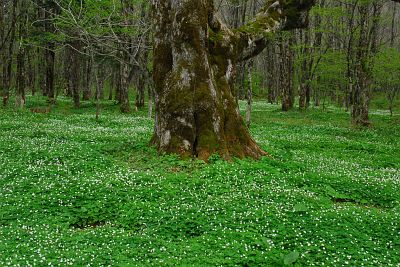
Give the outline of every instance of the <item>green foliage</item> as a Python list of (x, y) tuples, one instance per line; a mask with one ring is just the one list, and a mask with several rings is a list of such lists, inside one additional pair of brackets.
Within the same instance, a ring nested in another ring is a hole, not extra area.
[[(231, 163), (212, 155), (209, 164), (196, 160), (182, 160), (173, 155), (158, 156), (155, 150), (147, 145), (153, 129), (153, 121), (143, 111), (129, 115), (120, 115), (116, 106), (107, 102), (102, 103), (103, 111), (100, 121), (94, 119), (95, 105), (85, 101), (81, 110), (71, 109), (68, 99), (60, 97), (50, 114), (34, 114), (28, 111), (0, 110), (0, 266), (34, 265), (117, 266), (326, 266), (397, 266), (400, 262), (400, 243), (398, 238), (400, 215), (400, 159), (393, 155), (400, 155), (398, 114), (393, 117), (371, 111), (372, 128), (360, 130), (350, 128), (347, 113), (329, 106), (325, 113), (315, 108), (306, 113), (291, 112), (281, 113), (278, 106), (255, 102), (251, 134), (271, 155), (258, 161), (234, 159)], [(43, 97), (29, 97), (27, 103), (32, 107), (46, 105)]]
[(383, 87), (393, 87), (400, 88), (400, 52), (396, 49), (388, 48), (381, 51), (376, 57), (376, 62), (374, 68), (374, 72), (375, 82), (379, 85)]

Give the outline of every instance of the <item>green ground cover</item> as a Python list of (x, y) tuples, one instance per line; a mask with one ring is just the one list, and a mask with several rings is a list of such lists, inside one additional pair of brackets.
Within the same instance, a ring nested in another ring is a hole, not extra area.
[[(94, 105), (88, 101), (80, 110), (71, 109), (68, 99), (60, 98), (57, 107), (48, 115), (0, 108), (0, 266), (265, 266), (295, 265), (300, 266), (400, 266), (400, 115), (390, 118), (386, 112), (373, 111), (371, 116), (372, 128), (356, 129), (349, 125), (349, 115), (342, 110), (330, 106), (325, 112), (315, 108), (305, 113), (296, 111), (281, 113), (278, 106), (255, 102), (251, 132), (254, 137), (271, 155), (259, 161), (237, 160), (226, 162), (213, 155), (209, 164), (199, 161), (182, 161), (174, 156), (159, 156), (148, 144), (154, 122), (147, 118), (145, 111), (126, 115), (119, 114), (117, 106), (110, 102), (104, 102), (100, 122), (94, 119)], [(27, 102), (31, 107), (45, 105), (44, 98), (30, 97)]]

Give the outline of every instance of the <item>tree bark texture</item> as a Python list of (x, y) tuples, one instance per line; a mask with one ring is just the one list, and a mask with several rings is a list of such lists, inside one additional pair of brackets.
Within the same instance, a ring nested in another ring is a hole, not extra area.
[(93, 63), (90, 57), (85, 57), (83, 61), (83, 65), (82, 82), (83, 91), (82, 96), (82, 100), (86, 101), (89, 100), (92, 95), (91, 88), (92, 65)]
[[(352, 120), (355, 125), (367, 126), (370, 124), (369, 119), (369, 106), (371, 86), (373, 81), (373, 55), (377, 53), (377, 47), (378, 43), (377, 36), (379, 24), (379, 17), (382, 9), (382, 5), (378, 3), (374, 3), (370, 4), (360, 4), (359, 8), (360, 18), (360, 34), (357, 47), (356, 46), (355, 65), (355, 84), (353, 88), (351, 96), (352, 98)], [(369, 17), (373, 17), (370, 21)]]
[(81, 107), (80, 106), (80, 56), (78, 52), (76, 51), (80, 51), (81, 45), (80, 41), (76, 41), (71, 43), (70, 53), (69, 51), (70, 58), (69, 63), (70, 61), (71, 65), (69, 76), (69, 80), (70, 78), (69, 84), (70, 84), (74, 102), (74, 106), (77, 108)]
[(130, 81), (129, 80), (129, 67), (128, 63), (126, 63), (128, 60), (125, 62), (121, 63), (120, 68), (120, 109), (122, 113), (129, 113), (130, 111), (129, 90)]
[(12, 76), (12, 69), (13, 59), (15, 35), (16, 30), (17, 12), (17, 5), (16, 1), (14, 1), (11, 8), (12, 8), (11, 23), (9, 31), (10, 31), (10, 35), (8, 39), (8, 47), (4, 47), (2, 55), (3, 57), (3, 94), (3, 106), (7, 106), (9, 101)]
[(26, 48), (24, 43), (24, 39), (27, 34), (26, 28), (27, 16), (26, 4), (20, 0), (18, 2), (20, 13), (20, 17), (18, 30), (19, 34), (19, 41), (17, 57), (17, 65), (16, 88), (16, 95), (15, 104), (16, 108), (23, 108), (25, 105), (25, 92), (26, 80), (25, 75), (26, 69), (25, 62), (26, 52)]
[(294, 104), (294, 99), (293, 76), (293, 62), (294, 58), (293, 53), (291, 46), (292, 46), (293, 37), (291, 36), (287, 38), (282, 37), (280, 43), (280, 53), (281, 51), (280, 58), (281, 61), (280, 66), (280, 78), (282, 93), (282, 111), (288, 111), (293, 108)]
[[(45, 83), (46, 89), (45, 89), (49, 102), (54, 103), (55, 101), (55, 41), (48, 40), (45, 45), (44, 53), (45, 65)], [(55, 27), (53, 23), (52, 19), (55, 13), (54, 3), (50, 0), (51, 1), (45, 1), (44, 18), (45, 19), (44, 24), (44, 29), (46, 33), (55, 33)]]
[(267, 1), (264, 7), (250, 23), (234, 30), (229, 29), (215, 15), (212, 0), (153, 0), (153, 11), (155, 22), (154, 63), (154, 76), (156, 111), (155, 131), (152, 141), (160, 152), (176, 153), (186, 157), (193, 156), (207, 160), (211, 154), (217, 153), (226, 159), (234, 157), (249, 157), (258, 158), (266, 154), (251, 137), (241, 115), (232, 91), (238, 62), (249, 59), (260, 53), (266, 47), (265, 33), (300, 27), (306, 25), (308, 10), (315, 1)]

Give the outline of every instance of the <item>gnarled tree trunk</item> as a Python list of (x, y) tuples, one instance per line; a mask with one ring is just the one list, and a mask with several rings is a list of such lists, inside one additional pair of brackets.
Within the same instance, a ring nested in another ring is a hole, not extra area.
[(156, 122), (153, 142), (160, 151), (179, 154), (185, 157), (195, 156), (205, 160), (213, 153), (218, 153), (226, 159), (233, 157), (249, 157), (258, 158), (266, 154), (251, 137), (241, 116), (232, 91), (236, 72), (235, 67), (238, 62), (249, 59), (262, 51), (266, 47), (265, 33), (304, 26), (306, 23), (308, 11), (315, 1), (269, 1), (252, 22), (240, 28), (232, 30), (223, 25), (215, 14), (212, 0), (153, 0), (153, 8), (155, 20), (154, 74), (156, 109)]

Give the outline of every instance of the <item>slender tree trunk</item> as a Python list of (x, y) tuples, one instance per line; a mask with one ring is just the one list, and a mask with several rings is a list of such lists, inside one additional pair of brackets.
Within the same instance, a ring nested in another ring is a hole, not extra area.
[(304, 110), (308, 107), (310, 99), (310, 83), (311, 73), (313, 62), (311, 59), (311, 35), (310, 30), (304, 30), (299, 34), (304, 34), (304, 40), (303, 45), (305, 46), (302, 52), (304, 57), (302, 61), (302, 69), (300, 70), (301, 74), (300, 80), (299, 101), (299, 106), (300, 110)]
[[(358, 45), (356, 52), (356, 60), (355, 73), (356, 81), (352, 96), (352, 120), (354, 124), (365, 126), (369, 126), (369, 112), (370, 88), (372, 83), (373, 55), (377, 52), (378, 42), (377, 34), (378, 34), (379, 21), (380, 13), (382, 9), (382, 5), (379, 3), (366, 4), (364, 3), (359, 5), (360, 21), (360, 33)], [(372, 12), (370, 11), (372, 7)]]
[(106, 77), (105, 78), (106, 74), (105, 67), (103, 64), (104, 63), (101, 63), (97, 65), (97, 77), (96, 81), (97, 86), (96, 87), (99, 93), (99, 99), (102, 100), (104, 99), (104, 85)]
[(292, 37), (289, 37), (286, 41), (283, 37), (281, 40), (281, 55), (280, 76), (282, 91), (282, 111), (288, 111), (293, 108), (294, 102), (293, 78), (293, 53), (291, 49), (292, 43)]
[(275, 42), (273, 41), (269, 41), (268, 44), (267, 48), (266, 73), (268, 92), (268, 102), (272, 104), (276, 102), (277, 98), (276, 87), (275, 83), (276, 77), (275, 72), (277, 64), (276, 65), (275, 58)]
[(120, 109), (122, 113), (129, 113), (130, 111), (129, 91), (129, 67), (128, 63), (125, 62), (121, 64), (120, 75), (121, 79), (120, 96)]
[(117, 103), (121, 103), (121, 83), (122, 77), (121, 72), (122, 66), (121, 64), (123, 63), (119, 63), (117, 68), (118, 68), (115, 73), (115, 95), (114, 99), (115, 99)]
[[(314, 105), (315, 107), (319, 107), (320, 105), (321, 91), (319, 90), (313, 90), (314, 92)], [(317, 84), (319, 84), (320, 78), (319, 76), (315, 77), (316, 81), (317, 79)]]
[[(55, 43), (51, 40), (47, 40), (44, 50), (45, 70), (45, 95), (47, 96), (50, 103), (54, 103), (55, 101)], [(54, 2), (51, 0), (45, 0), (43, 7), (44, 9), (41, 14), (44, 18), (44, 31), (47, 33), (55, 33), (55, 28), (52, 19), (55, 12), (54, 8), (53, 10)]]
[(54, 82), (55, 72), (55, 60), (54, 43), (48, 43), (44, 51), (44, 56), (46, 64), (45, 67), (45, 76), (46, 94), (50, 102), (53, 103), (55, 102), (55, 85), (54, 87), (55, 81)]
[(109, 91), (108, 100), (112, 100), (113, 98), (113, 93), (115, 86), (115, 82), (116, 78), (115, 77), (116, 73), (115, 72), (115, 68), (112, 68), (112, 69), (109, 86)]
[(31, 49), (29, 49), (27, 60), (29, 61), (27, 62), (28, 68), (28, 81), (29, 87), (31, 91), (32, 96), (34, 96), (36, 93), (36, 66), (34, 60), (34, 51), (31, 47)]
[(70, 48), (70, 52), (69, 53), (71, 58), (70, 59), (71, 64), (70, 73), (70, 77), (69, 77), (72, 90), (72, 93), (75, 107), (78, 108), (80, 107), (80, 56), (78, 52), (76, 51), (80, 51), (81, 47), (81, 45), (80, 41), (75, 41), (71, 43), (72, 48)]
[[(104, 78), (103, 77), (104, 73), (103, 72), (102, 64), (101, 63), (97, 65), (97, 70), (95, 70), (96, 92), (95, 90), (96, 111), (96, 120), (99, 120), (100, 112), (100, 101), (101, 91), (103, 91), (104, 90), (103, 85)], [(93, 53), (91, 56), (91, 61), (94, 62), (93, 57)]]
[(253, 62), (251, 59), (248, 63), (247, 73), (248, 77), (248, 81), (247, 98), (246, 117), (246, 124), (248, 128), (250, 128), (251, 122), (252, 104), (253, 89), (252, 82), (252, 70)]
[(246, 66), (245, 62), (240, 62), (237, 67), (237, 72), (238, 74), (236, 80), (237, 87), (237, 91), (235, 95), (238, 101), (239, 100), (243, 100), (246, 98), (245, 79), (246, 74), (245, 67)]
[(66, 96), (71, 97), (73, 96), (73, 90), (71, 82), (71, 77), (72, 69), (71, 71), (72, 65), (72, 49), (69, 47), (68, 46), (65, 50), (64, 55), (64, 71), (63, 71), (65, 83), (66, 91)]
[(0, 86), (0, 95), (2, 98), (3, 94), (4, 75), (3, 71), (5, 55), (4, 49), (6, 40), (5, 39), (6, 25), (4, 17), (5, 12), (4, 11), (5, 6), (4, 4), (0, 4), (0, 60)]
[(84, 66), (83, 71), (83, 84), (83, 89), (82, 100), (86, 101), (90, 99), (92, 93), (91, 92), (91, 83), (92, 67), (92, 63), (93, 63), (90, 57), (86, 57), (83, 65)]
[(26, 34), (26, 29), (27, 15), (26, 4), (19, 0), (19, 9), (20, 13), (19, 20), (19, 39), (20, 37), (17, 58), (17, 65), (16, 88), (16, 95), (15, 104), (17, 108), (24, 108), (26, 99), (25, 94), (26, 79), (25, 76), (25, 60), (26, 50), (24, 42), (23, 44)]
[(152, 86), (149, 85), (148, 88), (148, 118), (151, 118), (152, 117), (153, 107), (153, 90)]
[(8, 51), (4, 50), (3, 56), (4, 60), (3, 71), (3, 106), (7, 106), (9, 101), (10, 94), (10, 90), (12, 78), (12, 67), (13, 61), (14, 47), (16, 27), (17, 13), (16, 14), (17, 8), (17, 1), (13, 1), (12, 8), (11, 20), (10, 25), (10, 32), (8, 40)]
[(140, 109), (144, 107), (145, 97), (145, 91), (146, 83), (144, 70), (141, 70), (138, 77), (136, 85), (136, 94), (135, 105), (137, 109)]

